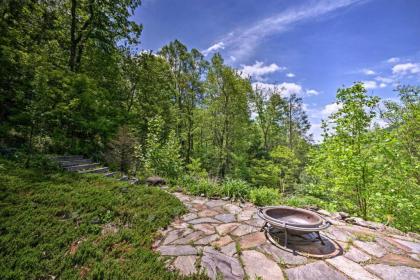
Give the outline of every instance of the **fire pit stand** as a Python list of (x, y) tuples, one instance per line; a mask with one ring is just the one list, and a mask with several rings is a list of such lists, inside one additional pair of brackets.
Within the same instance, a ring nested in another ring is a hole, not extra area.
[(257, 213), (259, 217), (265, 221), (264, 225), (262, 226), (261, 231), (268, 231), (272, 228), (278, 229), (284, 232), (284, 246), (287, 247), (288, 241), (288, 234), (301, 235), (312, 233), (316, 234), (322, 245), (326, 245), (325, 244), (320, 235), (320, 231), (329, 227), (330, 223), (314, 212), (303, 209), (283, 206), (270, 206), (268, 207), (259, 208)]

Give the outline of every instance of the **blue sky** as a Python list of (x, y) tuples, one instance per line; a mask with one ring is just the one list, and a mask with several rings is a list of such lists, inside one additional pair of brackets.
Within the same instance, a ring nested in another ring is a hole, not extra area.
[(356, 81), (364, 81), (370, 93), (385, 98), (395, 99), (397, 95), (393, 90), (397, 84), (420, 84), (420, 0), (337, 0), (333, 1), (319, 0), (197, 0), (143, 0), (143, 4), (134, 15), (135, 20), (144, 25), (140, 48), (156, 51), (171, 40), (178, 39), (189, 47), (201, 50), (210, 59), (214, 52), (220, 52), (228, 64), (251, 76), (254, 83), (258, 83), (260, 87), (269, 88), (277, 85), (284, 89), (285, 94), (293, 92), (303, 97), (312, 125), (311, 131), (314, 135), (315, 140), (319, 140), (321, 119), (326, 117), (338, 108), (334, 102), (337, 88), (350, 85)]

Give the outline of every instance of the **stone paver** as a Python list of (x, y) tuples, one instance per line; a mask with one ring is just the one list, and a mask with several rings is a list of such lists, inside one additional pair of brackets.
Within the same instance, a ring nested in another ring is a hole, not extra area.
[(296, 267), (297, 268), (286, 269), (286, 273), (289, 280), (313, 280), (317, 279), (321, 280), (347, 280), (347, 277), (340, 272), (337, 271), (328, 266), (325, 262), (321, 261), (320, 261), (302, 266)]
[(267, 243), (259, 247), (262, 251), (269, 255), (277, 262), (288, 265), (299, 265), (307, 263), (307, 258), (303, 256), (295, 255), (291, 253), (281, 249), (271, 244)]
[(244, 279), (244, 272), (242, 268), (238, 259), (233, 257), (228, 256), (213, 249), (208, 247), (207, 246), (204, 250), (201, 262), (202, 267), (206, 272), (210, 279), (216, 279), (220, 274), (223, 278), (221, 279), (232, 280), (240, 280)]
[(369, 254), (378, 258), (382, 257), (386, 254), (386, 250), (382, 247), (376, 243), (371, 241), (370, 242), (366, 242), (358, 240), (356, 241), (354, 241), (354, 243), (358, 248), (363, 250)]
[(220, 223), (220, 221), (216, 220), (213, 218), (207, 217), (203, 217), (205, 218), (200, 218), (188, 221), (188, 223), (192, 224), (196, 224), (213, 223)]
[(354, 247), (351, 247), (349, 251), (344, 254), (345, 257), (355, 262), (359, 262), (358, 263), (369, 261), (371, 258), (369, 255)]
[(176, 268), (180, 271), (181, 274), (186, 276), (189, 275), (196, 273), (196, 270), (195, 263), (197, 259), (197, 257), (195, 256), (180, 256), (176, 258), (173, 265)]
[(237, 236), (241, 236), (254, 232), (259, 231), (259, 229), (255, 227), (245, 224), (240, 224), (236, 229), (231, 232), (232, 235)]
[(381, 264), (373, 264), (365, 267), (367, 270), (377, 275), (383, 279), (386, 280), (419, 280), (420, 278), (420, 269), (411, 268), (406, 266), (392, 266)]
[[(323, 234), (326, 245), (321, 245), (314, 234), (308, 234), (303, 236), (289, 235), (288, 251), (267, 241), (265, 233), (260, 231), (264, 221), (256, 215), (257, 208), (249, 203), (238, 203), (218, 199), (214, 200), (201, 197), (188, 196), (181, 193), (174, 193), (185, 205), (190, 212), (177, 219), (164, 230), (159, 230), (159, 238), (153, 242), (152, 248), (166, 257), (166, 266), (177, 269), (183, 275), (198, 273), (198, 267), (206, 272), (210, 279), (245, 279), (284, 279), (284, 275), (290, 280), (312, 280), (379, 279), (416, 279), (420, 280), (420, 242), (416, 234), (404, 234), (397, 230), (357, 218), (357, 224), (349, 225), (340, 213), (332, 213), (327, 217), (332, 225)], [(295, 254), (294, 250), (325, 256), (337, 249), (337, 242), (345, 251), (342, 256), (320, 260), (304, 255)], [(281, 233), (276, 238), (283, 241)], [(238, 255), (238, 248), (243, 252)]]
[(197, 253), (197, 249), (189, 245), (182, 245), (178, 246), (162, 246), (158, 248), (158, 250), (162, 255), (169, 256), (175, 256), (192, 255), (196, 255)]
[(246, 249), (258, 246), (259, 245), (264, 244), (266, 241), (265, 234), (262, 232), (257, 232), (241, 237), (240, 242), (240, 248), (242, 249)]
[(216, 232), (215, 227), (211, 224), (197, 224), (192, 227), (196, 230), (198, 230), (204, 232), (204, 234), (208, 235), (213, 234)]
[(226, 224), (223, 224), (216, 226), (216, 230), (220, 235), (224, 235), (229, 233), (235, 229), (241, 224), (238, 223), (230, 223)]
[(242, 252), (241, 258), (243, 262), (246, 273), (250, 279), (258, 279), (271, 280), (280, 280), (284, 279), (283, 274), (279, 266), (273, 261), (269, 259), (263, 254), (259, 252), (252, 250), (248, 250)]
[(216, 215), (214, 218), (222, 222), (227, 223), (235, 222), (236, 220), (235, 215), (233, 214), (218, 214), (220, 215)]
[(360, 265), (348, 259), (343, 256), (339, 256), (334, 258), (328, 259), (325, 261), (327, 262), (348, 276), (352, 279), (359, 280), (377, 280), (379, 279), (367, 271)]

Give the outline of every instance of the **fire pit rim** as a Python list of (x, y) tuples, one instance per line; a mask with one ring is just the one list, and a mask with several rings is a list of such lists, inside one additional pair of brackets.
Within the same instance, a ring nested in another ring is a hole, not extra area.
[[(323, 218), (318, 214), (308, 210), (300, 208), (285, 206), (269, 206), (265, 207), (262, 207), (258, 209), (257, 215), (266, 222), (273, 226), (277, 228), (289, 229), (298, 232), (317, 232), (325, 229), (329, 227), (330, 223)], [(315, 226), (301, 225), (297, 225), (292, 223), (282, 222), (281, 220), (272, 218), (272, 217), (265, 214), (269, 209), (282, 209), (295, 210), (309, 214), (316, 217), (321, 221)]]

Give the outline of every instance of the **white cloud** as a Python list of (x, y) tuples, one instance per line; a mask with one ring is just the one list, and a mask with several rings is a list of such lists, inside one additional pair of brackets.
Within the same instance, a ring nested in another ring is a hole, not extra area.
[(319, 92), (313, 89), (307, 89), (306, 92), (306, 94), (310, 96), (314, 95), (318, 95), (319, 93)]
[(333, 12), (341, 8), (347, 7), (357, 3), (364, 3), (364, 0), (338, 0), (330, 1), (319, 1), (315, 4), (307, 5), (302, 5), (298, 7), (284, 11), (256, 22), (249, 26), (246, 26), (229, 33), (220, 40), (231, 52), (230, 54), (235, 56), (238, 59), (245, 57), (252, 53), (258, 45), (262, 42), (264, 38), (273, 34), (277, 34), (282, 33), (288, 30), (296, 24), (312, 19), (314, 20), (318, 20), (323, 16)]
[(380, 88), (384, 88), (388, 85), (385, 83), (380, 83), (379, 86)]
[(205, 50), (202, 51), (202, 53), (205, 57), (206, 56), (211, 53), (214, 52), (219, 51), (217, 50), (223, 49), (225, 48), (225, 44), (223, 42), (219, 42), (211, 46)]
[(363, 69), (362, 72), (366, 75), (375, 75), (376, 73), (376, 72), (370, 69)]
[(322, 118), (326, 118), (330, 116), (331, 114), (335, 113), (340, 109), (342, 108), (342, 105), (337, 103), (330, 103), (332, 104), (327, 104), (321, 111), (321, 116)]
[(392, 57), (387, 60), (388, 63), (393, 63), (391, 64), (395, 63), (398, 63), (400, 60), (400, 58), (396, 57)]
[(285, 75), (290, 78), (296, 77), (295, 76), (295, 74), (290, 72)]
[(236, 61), (236, 57), (232, 56), (230, 56), (230, 60), (233, 62)]
[(243, 77), (247, 77), (251, 76), (257, 80), (262, 80), (263, 76), (269, 74), (286, 69), (283, 67), (281, 67), (274, 63), (273, 63), (269, 65), (264, 65), (264, 63), (259, 61), (256, 61), (254, 65), (242, 65), (242, 67), (240, 70), (241, 74)]
[(393, 79), (388, 77), (383, 77), (379, 76), (375, 78), (375, 80), (382, 83), (389, 84), (393, 82), (394, 81)]
[(393, 74), (399, 75), (403, 75), (420, 73), (420, 64), (416, 63), (405, 63), (401, 64), (397, 64), (392, 67), (392, 70)]
[(365, 88), (368, 89), (374, 89), (378, 87), (378, 86), (376, 81), (371, 80), (369, 81), (362, 81), (362, 84), (363, 82)]
[(298, 94), (302, 93), (302, 86), (298, 84), (294, 83), (282, 82), (284, 83), (279, 84), (280, 88), (281, 88), (284, 95), (288, 96), (292, 94)]
[(292, 94), (301, 94), (303, 91), (302, 86), (298, 84), (294, 83), (282, 82), (284, 83), (279, 84), (275, 84), (259, 82), (255, 82), (253, 83), (252, 84), (253, 88), (257, 88), (264, 91), (277, 91), (283, 96), (288, 96)]

